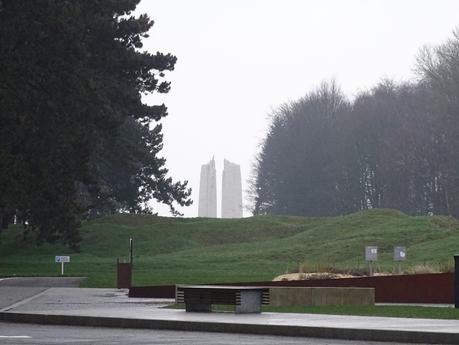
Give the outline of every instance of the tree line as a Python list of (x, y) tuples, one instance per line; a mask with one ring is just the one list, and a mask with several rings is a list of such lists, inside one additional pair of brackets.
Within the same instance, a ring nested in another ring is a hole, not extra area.
[(335, 82), (325, 83), (299, 100), (282, 105), (273, 112), (269, 129), (255, 160), (251, 189), (254, 214), (282, 214), (312, 216), (335, 216), (371, 208), (393, 208), (412, 215), (446, 214), (459, 217), (459, 31), (455, 30), (451, 38), (441, 45), (421, 50), (417, 58), (417, 80), (399, 83), (388, 80), (382, 81), (372, 89), (361, 93), (351, 102), (340, 90)]
[(83, 219), (115, 212), (154, 213), (147, 201), (153, 198), (170, 206), (172, 214), (178, 214), (174, 205), (188, 206), (191, 202), (187, 181), (174, 182), (168, 175), (164, 158), (159, 155), (162, 148), (162, 131), (160, 121), (168, 113), (165, 105), (152, 105), (144, 103), (141, 96), (155, 92), (168, 93), (171, 84), (164, 79), (166, 73), (173, 70), (177, 59), (174, 55), (158, 52), (153, 54), (143, 50), (143, 42), (154, 22), (146, 15), (136, 16), (132, 14), (140, 0), (23, 0), (0, 0), (0, 231), (15, 219), (37, 234), (38, 241), (61, 242), (77, 249), (80, 239), (78, 228)]

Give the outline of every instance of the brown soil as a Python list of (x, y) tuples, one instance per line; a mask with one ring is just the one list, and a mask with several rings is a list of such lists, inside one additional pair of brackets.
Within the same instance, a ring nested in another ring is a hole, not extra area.
[[(317, 273), (319, 272), (311, 272), (307, 273), (292, 273), (280, 275), (274, 278), (272, 281), (287, 281), (304, 280), (327, 279), (350, 278), (366, 276), (367, 275), (356, 275), (340, 273), (323, 272)], [(376, 272), (373, 276), (383, 276), (392, 275), (395, 273), (387, 272)], [(421, 273), (426, 273), (425, 271)], [(432, 273), (431, 271), (427, 273)]]
[(325, 279), (348, 278), (351, 278), (355, 276), (348, 274), (342, 274), (323, 272), (325, 273), (293, 273), (285, 274), (278, 276), (273, 279), (273, 281), (289, 281), (302, 280)]

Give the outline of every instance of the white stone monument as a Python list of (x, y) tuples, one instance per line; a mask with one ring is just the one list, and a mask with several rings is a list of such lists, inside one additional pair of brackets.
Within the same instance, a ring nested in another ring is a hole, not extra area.
[(210, 162), (201, 166), (200, 185), (199, 194), (198, 217), (204, 217), (217, 218), (217, 201), (216, 178), (216, 173), (214, 157)]
[(222, 179), (222, 218), (243, 218), (242, 199), (242, 194), (241, 173), (240, 166), (229, 161), (225, 159), (224, 162), (224, 167)]

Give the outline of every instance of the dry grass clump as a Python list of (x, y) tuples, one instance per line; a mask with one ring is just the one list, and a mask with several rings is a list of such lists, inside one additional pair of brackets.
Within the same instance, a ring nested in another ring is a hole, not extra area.
[(345, 267), (347, 268), (333, 266), (328, 264), (313, 264), (308, 262), (304, 262), (299, 265), (297, 270), (292, 270), (292, 272), (285, 272), (288, 273), (300, 273), (314, 274), (318, 273), (327, 274), (343, 275), (350, 276), (363, 276), (367, 274), (367, 268)]
[(285, 273), (274, 278), (273, 281), (288, 281), (299, 280), (322, 279), (353, 278), (351, 277), (362, 276), (366, 273), (363, 269), (347, 268), (339, 268), (331, 265), (321, 264), (315, 264), (307, 262), (304, 262), (300, 264), (299, 263), (298, 267), (291, 270), (287, 269)]
[(431, 264), (427, 263), (415, 265), (410, 267), (405, 270), (404, 271), (405, 274), (421, 274), (434, 273), (453, 272), (454, 270), (454, 264), (451, 262), (441, 262), (437, 264)]
[[(348, 278), (366, 276), (370, 275), (368, 267), (362, 267), (358, 268), (354, 267), (349, 268), (337, 267), (332, 265), (322, 264), (317, 264), (306, 261), (300, 264), (299, 264), (297, 268), (290, 270), (287, 269), (285, 273), (274, 278), (273, 281), (286, 281), (299, 280), (322, 279), (327, 279)], [(427, 263), (419, 264), (406, 267), (400, 273), (395, 266), (393, 269), (385, 270), (378, 266), (373, 268), (373, 275), (380, 276), (398, 274), (422, 274), (448, 272), (452, 272), (454, 268), (454, 263), (450, 261), (446, 262)]]
[(405, 273), (410, 274), (417, 274), (436, 273), (440, 273), (440, 271), (436, 268), (433, 266), (426, 264), (418, 264), (420, 265), (416, 265), (412, 266), (405, 270)]

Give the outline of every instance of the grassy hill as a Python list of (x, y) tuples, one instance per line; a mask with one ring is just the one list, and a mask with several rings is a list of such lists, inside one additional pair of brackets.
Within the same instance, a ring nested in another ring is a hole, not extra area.
[(17, 275), (59, 275), (59, 266), (54, 261), (54, 255), (71, 255), (71, 263), (66, 265), (66, 275), (88, 276), (85, 286), (111, 287), (115, 285), (116, 257), (126, 259), (128, 255), (128, 241), (131, 236), (134, 241), (134, 285), (143, 285), (177, 283), (196, 283), (270, 280), (275, 276), (298, 268), (299, 264), (306, 262), (308, 267), (331, 266), (343, 269), (364, 269), (363, 252), (365, 245), (379, 245), (379, 269), (393, 270), (392, 252), (394, 244), (408, 247), (408, 260), (403, 264), (404, 268), (425, 263), (435, 267), (452, 265), (452, 256), (459, 251), (459, 221), (451, 217), (440, 216), (424, 217), (411, 217), (397, 211), (380, 209), (365, 211), (341, 217), (325, 218), (310, 218), (279, 216), (262, 216), (233, 220), (197, 218), (174, 218), (121, 214), (86, 222), (81, 229), (82, 236), (81, 253), (74, 253), (62, 246), (51, 245), (35, 246), (33, 237), (23, 238), (21, 228), (14, 226), (2, 233), (0, 248), (0, 276)]

